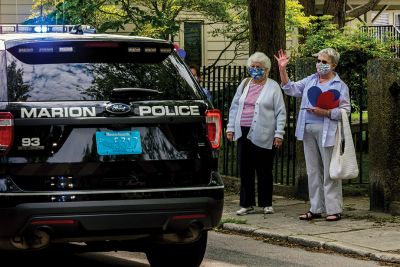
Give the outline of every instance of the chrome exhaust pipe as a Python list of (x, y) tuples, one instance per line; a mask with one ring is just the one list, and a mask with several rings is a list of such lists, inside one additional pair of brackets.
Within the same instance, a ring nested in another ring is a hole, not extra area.
[(15, 248), (24, 250), (31, 249), (37, 250), (38, 249), (42, 249), (46, 247), (50, 244), (51, 239), (49, 234), (51, 231), (50, 227), (43, 226), (27, 231), (26, 234), (25, 234), (21, 236), (17, 236), (11, 239), (11, 243)]
[(165, 243), (189, 243), (193, 242), (197, 240), (201, 237), (201, 232), (202, 232), (198, 224), (191, 224), (186, 230), (178, 233), (171, 233), (163, 234), (162, 237), (162, 242)]

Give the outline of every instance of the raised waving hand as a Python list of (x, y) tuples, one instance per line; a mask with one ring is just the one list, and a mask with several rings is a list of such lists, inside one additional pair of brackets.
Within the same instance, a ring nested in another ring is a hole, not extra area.
[(274, 55), (274, 57), (277, 61), (278, 62), (279, 72), (282, 84), (284, 85), (288, 83), (289, 82), (289, 78), (286, 69), (287, 64), (288, 66), (289, 58), (291, 57), (287, 57), (286, 53), (287, 52), (281, 49), (278, 51), (278, 55)]
[(287, 57), (286, 51), (285, 51), (281, 49), (278, 51), (278, 55), (274, 55), (274, 56), (278, 63), (279, 69), (286, 68), (286, 65), (287, 67), (289, 61), (289, 57)]

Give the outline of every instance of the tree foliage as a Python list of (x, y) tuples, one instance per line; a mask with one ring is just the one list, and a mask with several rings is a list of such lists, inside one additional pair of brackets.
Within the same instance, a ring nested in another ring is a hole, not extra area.
[[(34, 0), (33, 5), (31, 19), (38, 21), (43, 20), (42, 22), (50, 24), (84, 24), (91, 25), (99, 29), (104, 22), (118, 20), (119, 18), (113, 14), (118, 14), (118, 9), (112, 5), (107, 5), (106, 1), (102, 0), (76, 0), (72, 1), (64, 0)], [(100, 7), (102, 8), (104, 12), (100, 12)]]
[(300, 56), (309, 56), (317, 52), (321, 49), (327, 47), (335, 48), (338, 52), (353, 51), (358, 51), (364, 53), (368, 58), (385, 57), (392, 57), (393, 55), (392, 47), (396, 44), (395, 40), (390, 36), (385, 36), (385, 42), (379, 41), (374, 34), (369, 34), (365, 33), (358, 27), (354, 27), (346, 26), (340, 30), (337, 25), (332, 23), (332, 16), (326, 15), (315, 19), (307, 33), (307, 38), (304, 44), (299, 47)]
[(311, 21), (315, 18), (312, 16), (307, 16), (304, 11), (304, 7), (296, 0), (287, 0), (286, 2), (285, 23), (286, 32), (292, 32), (296, 30), (297, 29), (307, 29), (311, 27)]

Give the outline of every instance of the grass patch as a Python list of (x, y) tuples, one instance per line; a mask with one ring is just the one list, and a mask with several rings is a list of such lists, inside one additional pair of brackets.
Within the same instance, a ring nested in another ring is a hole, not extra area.
[[(354, 122), (359, 122), (360, 120), (360, 112), (353, 112), (355, 113), (351, 113), (351, 121)], [(368, 113), (369, 112), (366, 111), (362, 112), (362, 119), (363, 123), (367, 123), (368, 121)]]
[(375, 222), (378, 223), (382, 224), (387, 223), (400, 224), (400, 216), (390, 216), (392, 217), (377, 218), (376, 217)]
[(343, 184), (343, 195), (348, 196), (369, 196), (369, 184), (361, 184), (356, 181), (359, 178), (356, 178), (354, 184), (348, 182), (350, 181), (344, 181)]
[(348, 213), (347, 215), (346, 213), (346, 217), (356, 220), (367, 220), (374, 223), (375, 224), (380, 226), (383, 225), (390, 223), (393, 224), (400, 224), (400, 216), (392, 216), (388, 215), (380, 216), (372, 214), (352, 214)]
[(227, 223), (242, 224), (246, 224), (247, 222), (247, 220), (238, 218), (228, 217), (226, 218), (222, 218), (217, 227), (218, 228), (222, 228), (223, 224)]

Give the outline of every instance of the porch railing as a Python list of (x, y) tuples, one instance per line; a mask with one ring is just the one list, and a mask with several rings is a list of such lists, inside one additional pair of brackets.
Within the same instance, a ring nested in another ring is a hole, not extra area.
[(396, 53), (395, 54), (398, 59), (400, 56), (400, 45), (399, 47), (400, 39), (400, 31), (399, 27), (391, 25), (387, 25), (383, 26), (362, 26), (361, 29), (362, 32), (371, 36), (382, 42), (385, 42), (389, 40), (389, 38), (393, 38), (397, 43), (397, 44), (392, 45), (391, 50)]

